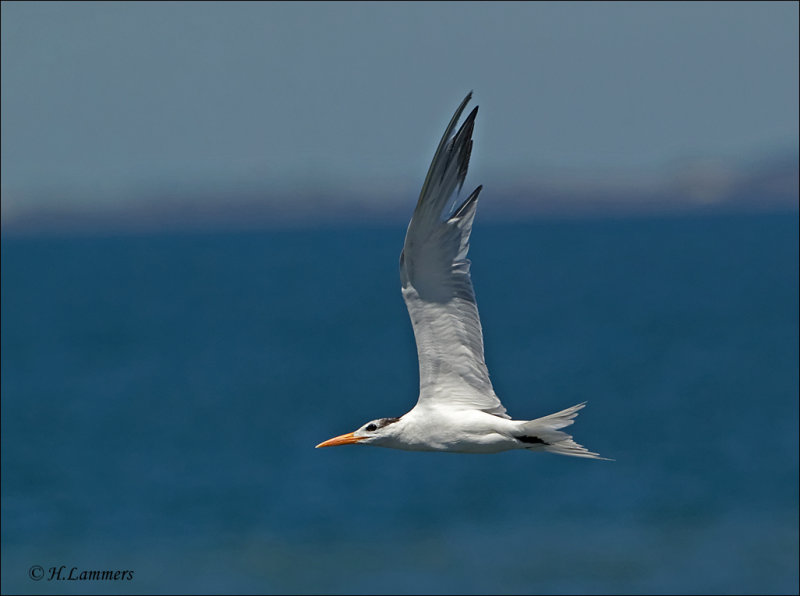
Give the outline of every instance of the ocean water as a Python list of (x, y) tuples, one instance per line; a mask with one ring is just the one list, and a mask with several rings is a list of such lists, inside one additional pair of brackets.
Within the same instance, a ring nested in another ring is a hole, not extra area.
[[(415, 403), (418, 384), (413, 336), (400, 293), (397, 265), (404, 225), (251, 232), (2, 239), (2, 592), (7, 593), (620, 593), (782, 593), (798, 591), (798, 217), (795, 213), (499, 224), (477, 221), (472, 243), (473, 277), (485, 331), (486, 357), (497, 392), (514, 418), (534, 418), (588, 400), (572, 431), (577, 441), (617, 461), (603, 462), (524, 452), (481, 455), (414, 453), (356, 446), (316, 450), (313, 445), (377, 417), (402, 415)], [(133, 571), (131, 579), (112, 581), (48, 579), (63, 565), (62, 577), (88, 570)]]

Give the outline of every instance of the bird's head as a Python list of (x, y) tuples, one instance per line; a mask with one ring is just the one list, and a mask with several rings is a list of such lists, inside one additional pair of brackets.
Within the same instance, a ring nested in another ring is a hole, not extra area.
[(369, 422), (353, 432), (338, 436), (318, 444), (316, 448), (359, 443), (364, 444), (382, 445), (390, 441), (395, 434), (396, 427), (392, 426), (398, 422), (400, 418), (380, 418)]

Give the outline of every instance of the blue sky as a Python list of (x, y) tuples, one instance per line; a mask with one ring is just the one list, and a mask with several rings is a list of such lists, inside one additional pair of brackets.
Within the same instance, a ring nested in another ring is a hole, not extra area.
[(255, 187), (298, 191), (373, 189), (377, 196), (388, 184), (418, 188), (443, 127), (466, 92), (473, 89), (480, 108), (470, 182), (530, 178), (532, 172), (649, 172), (676, 161), (711, 157), (742, 161), (798, 147), (798, 2), (585, 3), (296, 3), (62, 3), (2, 2), (2, 191), (4, 206), (59, 200), (100, 206), (168, 189), (216, 189), (223, 192)]

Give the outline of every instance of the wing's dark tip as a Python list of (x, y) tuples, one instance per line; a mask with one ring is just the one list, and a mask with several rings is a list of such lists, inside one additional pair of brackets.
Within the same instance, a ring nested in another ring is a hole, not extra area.
[(454, 136), (452, 142), (454, 147), (458, 144), (460, 140), (465, 138), (470, 140), (474, 129), (475, 120), (478, 112), (479, 106), (475, 106), (473, 109), (465, 119), (458, 131)]
[[(475, 106), (466, 118), (457, 132), (453, 137), (449, 146), (449, 151), (453, 159), (458, 159), (458, 191), (460, 191), (467, 173), (469, 163), (473, 144), (472, 137), (476, 118), (479, 106)], [(445, 168), (443, 175), (447, 172)]]
[(550, 445), (551, 444), (535, 436), (516, 436), (515, 438), (523, 443), (534, 444)]

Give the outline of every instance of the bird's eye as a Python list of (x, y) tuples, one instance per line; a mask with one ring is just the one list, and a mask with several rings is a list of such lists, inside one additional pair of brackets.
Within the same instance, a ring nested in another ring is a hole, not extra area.
[(377, 430), (377, 426), (375, 424), (371, 423), (366, 427), (367, 432), (368, 431), (373, 431)]

